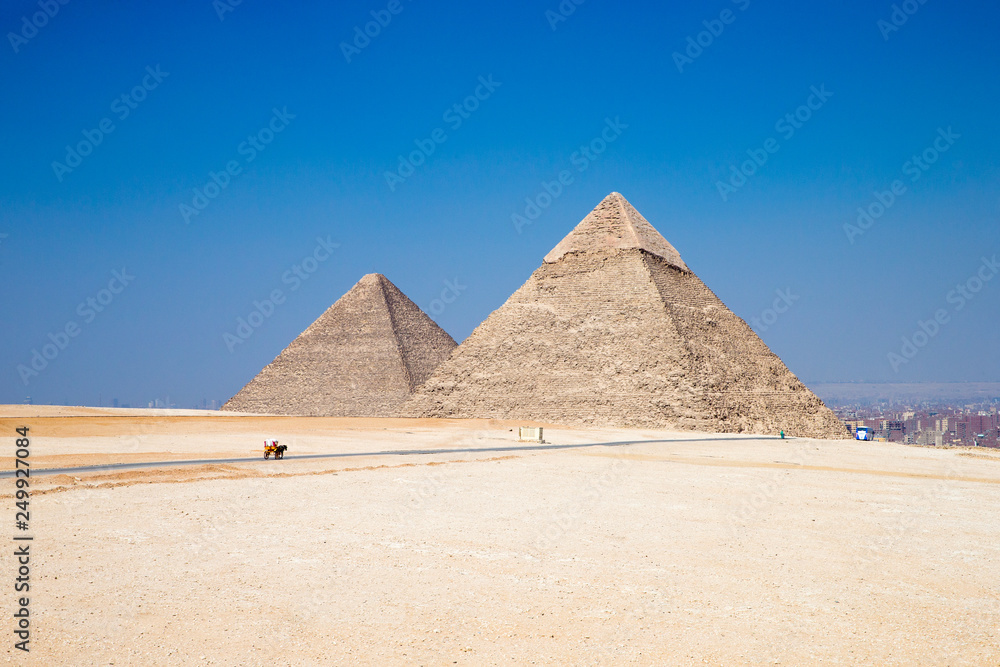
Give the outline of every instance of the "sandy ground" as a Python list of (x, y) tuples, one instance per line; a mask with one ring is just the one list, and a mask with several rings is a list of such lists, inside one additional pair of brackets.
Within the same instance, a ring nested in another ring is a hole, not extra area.
[[(442, 420), (345, 420), (183, 415), (13, 413), (0, 408), (0, 435), (13, 443), (15, 426), (31, 427), (32, 469), (113, 461), (257, 456), (264, 436), (286, 441), (294, 454), (341, 453), (335, 458), (32, 477), (31, 654), (15, 651), (9, 630), (0, 660), (27, 665), (148, 665), (843, 664), (998, 665), (1000, 657), (1000, 455), (986, 451), (917, 448), (886, 444), (655, 432), (546, 428), (546, 440), (562, 449), (517, 444), (515, 423)], [(14, 609), (12, 548), (0, 550), (0, 572), (7, 572), (5, 608)], [(14, 481), (3, 479), (0, 490), (10, 526), (14, 520)], [(380, 455), (381, 450), (425, 450), (432, 454)]]

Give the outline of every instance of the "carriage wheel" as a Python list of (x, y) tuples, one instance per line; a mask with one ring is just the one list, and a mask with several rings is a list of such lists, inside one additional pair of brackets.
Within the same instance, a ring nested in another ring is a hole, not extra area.
[(265, 460), (269, 459), (270, 453), (271, 452), (265, 451), (264, 456)]

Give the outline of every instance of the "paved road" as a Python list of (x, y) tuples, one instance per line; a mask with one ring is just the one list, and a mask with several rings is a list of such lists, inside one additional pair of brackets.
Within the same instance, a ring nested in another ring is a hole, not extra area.
[[(671, 443), (744, 440), (747, 437), (714, 437), (712, 438), (648, 440), (636, 440), (609, 442), (558, 445), (552, 444), (521, 445), (498, 447), (444, 449), (400, 450), (302, 455), (286, 455), (284, 461), (381, 456), (403, 456), (474, 453), (524, 452), (600, 447), (624, 446), (642, 443)], [(254, 457), (210, 459), (197, 459), (113, 464), (60, 468), (31, 468), (31, 476), (63, 474), (106, 472), (215, 464), (250, 463), (264, 463), (262, 456)], [(9, 478), (15, 475), (15, 471), (2, 471), (0, 475), (0, 479)], [(757, 436), (754, 439), (779, 439), (775, 437)]]

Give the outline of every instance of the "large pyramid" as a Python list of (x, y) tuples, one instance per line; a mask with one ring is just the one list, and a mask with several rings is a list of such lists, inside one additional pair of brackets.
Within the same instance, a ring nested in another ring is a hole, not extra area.
[(403, 410), (409, 416), (529, 419), (556, 423), (690, 429), (703, 431), (775, 434), (782, 429), (793, 435), (841, 439), (847, 432), (832, 412), (788, 370), (741, 318), (732, 313), (685, 264), (677, 250), (618, 193), (612, 193), (551, 251), (525, 284), (470, 335), (414, 394)]
[(368, 274), (315, 321), (221, 409), (230, 411), (312, 416), (397, 417), (400, 407), (456, 346), (455, 341), (382, 274)]

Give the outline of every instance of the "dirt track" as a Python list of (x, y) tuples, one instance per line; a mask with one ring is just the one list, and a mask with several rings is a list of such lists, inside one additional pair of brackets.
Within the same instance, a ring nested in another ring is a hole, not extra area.
[[(1000, 659), (1000, 516), (1000, 455), (870, 444), (636, 431), (545, 430), (556, 445), (641, 438), (670, 442), (498, 454), (447, 451), (515, 444), (510, 424), (397, 421), (339, 424), (252, 417), (133, 417), (0, 419), (0, 434), (26, 422), (32, 429), (33, 464), (131, 457), (246, 453), (265, 435), (294, 441), (291, 453), (440, 448), (442, 454), (271, 462), (33, 480), (33, 650), (28, 663), (7, 644), (4, 655), (16, 664), (280, 664), (816, 664), (997, 664)], [(1, 480), (0, 491), (11, 504), (12, 480)], [(12, 572), (12, 557), (4, 550), (3, 571)]]

